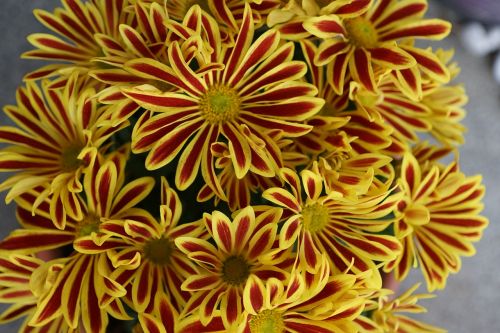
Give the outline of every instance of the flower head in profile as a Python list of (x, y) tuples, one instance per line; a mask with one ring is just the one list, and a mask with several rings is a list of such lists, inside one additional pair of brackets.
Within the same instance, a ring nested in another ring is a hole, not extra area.
[(23, 54), (24, 58), (49, 60), (57, 63), (48, 65), (26, 75), (25, 79), (36, 79), (60, 74), (64, 77), (74, 72), (86, 73), (90, 69), (98, 67), (98, 63), (93, 62), (94, 58), (101, 56), (103, 52), (99, 40), (99, 36), (104, 36), (112, 40), (118, 40), (120, 33), (119, 25), (133, 21), (133, 17), (125, 9), (128, 1), (117, 0), (101, 1), (62, 0), (63, 7), (59, 7), (52, 13), (38, 9), (34, 11), (36, 18), (53, 33), (36, 33), (29, 36), (28, 40), (36, 48)]
[(401, 280), (405, 278), (412, 267), (418, 262), (424, 275), (429, 290), (444, 288), (448, 274), (457, 272), (460, 268), (461, 262), (460, 256), (472, 256), (475, 252), (472, 243), (480, 239), (483, 229), (488, 225), (488, 220), (479, 214), (482, 209), (481, 201), (484, 194), (484, 188), (481, 184), (481, 176), (467, 177), (459, 170), (455, 161), (446, 167), (441, 167), (434, 163), (428, 165), (424, 162), (419, 163), (411, 153), (406, 153), (403, 159), (401, 169), (401, 182), (404, 197), (398, 204), (396, 215), (398, 220), (395, 226), (396, 237), (400, 238), (402, 245), (402, 250), (396, 259), (386, 265), (385, 271), (394, 270), (396, 277)]
[[(421, 19), (428, 7), (425, 0), (400, 1), (390, 0), (370, 1), (370, 7), (361, 15), (343, 18), (339, 15), (328, 14), (310, 18), (303, 23), (303, 27), (314, 36), (324, 39), (315, 58), (316, 65), (327, 65), (327, 73), (328, 81), (337, 93), (343, 93), (345, 74), (350, 73), (351, 78), (371, 92), (378, 92), (378, 76), (382, 73), (393, 70), (398, 71), (416, 67), (421, 53), (414, 54), (403, 46), (405, 41), (416, 38), (433, 39), (442, 39), (448, 34), (451, 28), (450, 23), (437, 19)], [(448, 72), (442, 74), (449, 77)], [(404, 77), (399, 80), (404, 82)]]
[(251, 276), (257, 276), (263, 279), (267, 279), (273, 277), (279, 280), (285, 280), (288, 273), (279, 266), (284, 262), (274, 261), (272, 265), (266, 264), (263, 258), (273, 256), (277, 227), (277, 223), (281, 217), (282, 209), (271, 208), (256, 216), (253, 208), (249, 206), (241, 210), (232, 221), (221, 212), (215, 211), (212, 215), (204, 214), (204, 221), (215, 243), (215, 246), (204, 240), (191, 237), (178, 237), (175, 242), (179, 249), (200, 266), (200, 272), (187, 278), (181, 288), (194, 294), (184, 309), (185, 313), (198, 312), (202, 325), (207, 325), (213, 318), (216, 310), (220, 309), (224, 326), (228, 329), (236, 324), (241, 318), (243, 303), (243, 291)]
[(1, 190), (10, 189), (6, 198), (7, 202), (38, 186), (44, 187), (38, 202), (50, 196), (51, 214), (54, 223), (59, 229), (64, 229), (66, 215), (76, 219), (82, 219), (82, 208), (77, 195), (84, 189), (81, 180), (83, 174), (92, 164), (104, 143), (114, 133), (122, 128), (125, 124), (114, 127), (99, 124), (104, 120), (105, 107), (100, 107), (93, 97), (95, 90), (92, 85), (87, 85), (73, 75), (64, 89), (49, 89), (50, 81), (42, 82), (41, 89), (35, 82), (29, 82), (26, 88), (19, 88), (17, 92), (18, 106), (6, 106), (4, 111), (18, 126), (0, 126), (0, 141), (10, 145), (0, 151), (0, 170), (15, 172), (0, 185)]
[(215, 21), (204, 14), (193, 10), (194, 19), (200, 20), (208, 40), (207, 51), (196, 58), (198, 71), (194, 71), (183, 57), (178, 43), (174, 42), (168, 50), (170, 66), (148, 59), (139, 59), (128, 62), (125, 68), (135, 75), (160, 80), (177, 88), (170, 92), (162, 92), (145, 86), (125, 90), (125, 94), (144, 108), (153, 111), (153, 115), (146, 114), (136, 126), (132, 140), (132, 149), (136, 153), (149, 151), (145, 166), (152, 171), (170, 163), (179, 155), (175, 182), (178, 189), (185, 189), (192, 184), (200, 169), (204, 180), (220, 198), (226, 197), (216, 178), (211, 145), (216, 142), (227, 141), (236, 176), (241, 179), (250, 171), (261, 175), (273, 176), (277, 167), (283, 164), (280, 150), (268, 131), (282, 131), (285, 137), (296, 137), (307, 133), (312, 127), (299, 123), (319, 111), (324, 101), (315, 97), (316, 89), (309, 84), (297, 81), (306, 73), (305, 63), (291, 60), (293, 55), (293, 44), (289, 43), (280, 47), (279, 33), (270, 29), (253, 42), (254, 28), (250, 9), (247, 4), (243, 21), (233, 47), (222, 47), (220, 33)]
[[(2, 303), (12, 304), (0, 314), (0, 323), (7, 323), (21, 318), (26, 317), (20, 327), (19, 332), (26, 333), (59, 332), (63, 331), (68, 332), (71, 330), (62, 317), (55, 319), (42, 326), (38, 327), (29, 326), (30, 319), (36, 309), (37, 305), (38, 297), (33, 291), (32, 284), (37, 282), (32, 279), (34, 272), (44, 265), (44, 261), (34, 256), (30, 256), (18, 254), (0, 255), (0, 299)], [(53, 282), (53, 274), (57, 272), (58, 267), (54, 267), (52, 274), (48, 274), (44, 282), (48, 285)]]
[(244, 319), (239, 327), (238, 332), (245, 333), (279, 333), (286, 332), (319, 333), (340, 332), (353, 333), (358, 331), (353, 323), (354, 319), (361, 314), (365, 305), (365, 298), (358, 294), (354, 288), (356, 280), (355, 275), (343, 274), (330, 275), (328, 260), (323, 256), (317, 273), (312, 274), (293, 271), (288, 280), (282, 281), (273, 278), (263, 281), (255, 276), (251, 277), (244, 290)]
[[(383, 230), (393, 221), (386, 218), (394, 209), (400, 197), (389, 192), (372, 196), (364, 196), (354, 199), (344, 198), (337, 192), (328, 189), (324, 194), (323, 179), (317, 174), (309, 170), (302, 171), (299, 177), (293, 170), (283, 168), (280, 175), (290, 189), (286, 189), (277, 187), (266, 190), (263, 194), (264, 198), (278, 205), (287, 209), (287, 219), (280, 230), (279, 239), (280, 247), (285, 250), (296, 246), (300, 267), (311, 273), (315, 273), (319, 267), (322, 254), (326, 254), (334, 274), (345, 272), (350, 269), (356, 274), (371, 270), (378, 272), (375, 261), (387, 262), (395, 258), (400, 249), (400, 245), (397, 239), (391, 236), (376, 234), (374, 233)], [(374, 274), (373, 283), (379, 286), (381, 282), (379, 274)], [(304, 189), (306, 196), (301, 193)]]
[(411, 332), (428, 333), (444, 333), (447, 331), (425, 323), (403, 314), (404, 313), (413, 314), (426, 312), (425, 308), (417, 303), (423, 299), (434, 298), (433, 294), (413, 294), (421, 286), (417, 284), (395, 298), (390, 298), (391, 291), (383, 289), (379, 292), (375, 294), (378, 299), (373, 299), (372, 305), (367, 306), (365, 310), (370, 314), (369, 317), (361, 316), (354, 320), (357, 325), (360, 333), (390, 332), (399, 333)]

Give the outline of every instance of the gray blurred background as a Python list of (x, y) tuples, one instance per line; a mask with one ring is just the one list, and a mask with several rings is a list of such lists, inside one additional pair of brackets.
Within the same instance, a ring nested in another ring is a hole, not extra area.
[[(490, 218), (490, 225), (481, 241), (476, 245), (477, 253), (473, 258), (464, 258), (462, 269), (459, 274), (450, 276), (446, 289), (437, 293), (437, 298), (423, 302), (428, 309), (428, 313), (417, 317), (442, 327), (453, 333), (467, 333), (500, 332), (500, 226), (497, 219), (500, 215), (500, 179), (498, 170), (500, 162), (500, 86), (492, 80), (490, 63), (486, 59), (474, 57), (466, 52), (458, 41), (458, 26), (447, 40), (432, 45), (456, 49), (455, 59), (461, 66), (462, 72), (458, 79), (465, 84), (470, 100), (467, 106), (468, 115), (464, 122), (469, 130), (466, 136), (466, 144), (461, 147), (461, 167), (466, 174), (471, 175), (479, 173), (483, 174), (486, 191), (484, 215)], [(15, 104), (15, 88), (20, 84), (24, 74), (41, 64), (31, 60), (20, 60), (18, 55), (31, 48), (25, 38), (28, 34), (45, 30), (32, 15), (33, 8), (52, 9), (59, 5), (59, 0), (2, 0), (0, 14), (0, 105)], [(17, 227), (13, 207), (2, 204), (6, 193), (0, 193), (0, 237), (5, 237), (12, 230)], [(453, 18), (449, 11), (432, 3), (430, 17), (438, 17)], [(422, 279), (417, 270), (402, 288)], [(15, 332), (16, 325), (0, 326), (1, 333)], [(1, 125), (10, 124), (2, 114), (0, 119)], [(6, 178), (0, 173), (0, 181)]]

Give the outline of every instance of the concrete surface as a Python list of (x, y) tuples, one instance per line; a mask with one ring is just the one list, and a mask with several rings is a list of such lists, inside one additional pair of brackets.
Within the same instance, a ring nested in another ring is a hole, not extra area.
[[(463, 172), (470, 174), (482, 173), (487, 188), (484, 215), (490, 218), (490, 225), (481, 242), (477, 244), (477, 255), (463, 260), (463, 267), (460, 273), (449, 278), (447, 289), (438, 293), (438, 298), (424, 302), (430, 312), (418, 317), (447, 329), (453, 333), (467, 333), (500, 332), (500, 226), (497, 219), (500, 215), (500, 174), (498, 170), (500, 153), (500, 87), (492, 81), (489, 65), (485, 59), (478, 59), (466, 53), (458, 44), (456, 36), (454, 34), (444, 42), (436, 45), (457, 48), (455, 59), (463, 69), (458, 81), (464, 81), (470, 98), (467, 108), (469, 114), (463, 123), (470, 129), (466, 135), (466, 143), (461, 149), (461, 164)], [(33, 8), (54, 8), (60, 2), (56, 0), (3, 0), (0, 15), (0, 105), (15, 103), (15, 91), (24, 73), (37, 67), (37, 62), (19, 59), (19, 55), (30, 48), (25, 38), (29, 33), (42, 31), (43, 27), (37, 23), (32, 14)], [(0, 203), (0, 237), (3, 237), (16, 227), (13, 206), (6, 206)], [(420, 273), (416, 271), (405, 285), (410, 285), (415, 281), (420, 280)], [(15, 324), (10, 326), (0, 326), (0, 332), (15, 332)], [(6, 123), (5, 117), (1, 116), (0, 121), (2, 125)], [(447, 15), (442, 11), (437, 11), (437, 16)], [(0, 196), (0, 202), (4, 202), (3, 192)], [(6, 178), (0, 174), (0, 179)]]

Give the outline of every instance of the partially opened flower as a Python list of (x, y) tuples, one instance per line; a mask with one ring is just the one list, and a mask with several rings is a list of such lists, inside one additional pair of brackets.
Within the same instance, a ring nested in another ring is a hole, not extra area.
[(430, 134), (443, 144), (448, 145), (456, 146), (464, 143), (464, 133), (467, 129), (461, 123), (465, 116), (466, 112), (463, 108), (468, 101), (463, 86), (459, 85), (442, 85), (428, 90), (424, 90), (422, 104), (431, 110), (431, 115), (428, 119), (431, 126)]
[[(18, 106), (6, 106), (4, 111), (18, 126), (0, 126), (0, 141), (11, 145), (0, 150), (0, 170), (16, 172), (0, 184), (0, 190), (10, 189), (6, 198), (8, 202), (22, 194), (38, 186), (46, 188), (40, 195), (39, 201), (50, 196), (51, 216), (54, 223), (59, 229), (64, 229), (66, 215), (76, 219), (81, 219), (83, 215), (78, 195), (83, 189), (81, 181), (82, 175), (91, 165), (107, 139), (126, 124), (115, 127), (101, 126), (100, 122), (104, 120), (105, 107), (99, 106), (93, 96), (96, 90), (91, 86), (85, 85), (85, 81), (77, 80), (77, 76), (72, 76), (65, 89), (49, 89), (49, 81), (43, 82), (41, 88), (33, 82), (28, 83), (26, 88), (19, 88), (17, 94)], [(33, 202), (35, 208), (38, 202)]]
[(55, 64), (46, 66), (27, 75), (25, 79), (34, 79), (61, 74), (66, 77), (75, 71), (85, 73), (90, 69), (98, 67), (98, 63), (92, 62), (94, 58), (102, 55), (102, 50), (97, 38), (100, 34), (117, 40), (119, 35), (119, 24), (132, 22), (133, 18), (125, 9), (127, 1), (118, 0), (85, 2), (80, 0), (62, 0), (63, 7), (59, 8), (52, 13), (38, 9), (34, 11), (35, 15), (40, 22), (54, 33), (38, 33), (30, 35), (28, 39), (35, 49), (24, 53), (23, 57), (27, 58), (48, 60), (58, 62)]
[(484, 188), (481, 184), (481, 176), (467, 177), (459, 171), (456, 162), (452, 163), (446, 167), (439, 167), (434, 164), (421, 166), (411, 153), (406, 153), (403, 159), (401, 169), (401, 180), (404, 197), (398, 205), (397, 215), (398, 221), (395, 225), (395, 235), (401, 239), (402, 251), (396, 259), (386, 265), (385, 269), (394, 271), (398, 279), (404, 279), (415, 264), (419, 264), (426, 280), (428, 290), (444, 288), (448, 274), (457, 272), (460, 268), (461, 262), (460, 257), (473, 255), (475, 251), (472, 243), (480, 239), (483, 229), (487, 226), (488, 222), (486, 218), (479, 215), (482, 209), (481, 201), (484, 194)]
[[(232, 211), (243, 208), (250, 205), (252, 198), (255, 194), (271, 187), (280, 186), (280, 181), (275, 177), (268, 177), (252, 172), (247, 173), (244, 177), (238, 178), (235, 172), (233, 164), (231, 160), (231, 153), (227, 144), (222, 142), (212, 144), (211, 149), (215, 159), (215, 167), (221, 171), (217, 174), (218, 180), (226, 196), (227, 203)], [(291, 147), (294, 141), (282, 138), (283, 135), (281, 131), (269, 132), (269, 136), (276, 142), (278, 147), (281, 151), (284, 165), (288, 167), (293, 167), (306, 164), (309, 161), (305, 154), (300, 153)], [(204, 183), (198, 194), (197, 200), (201, 202), (214, 198), (215, 206), (221, 201), (220, 197), (216, 196), (212, 188)], [(262, 150), (263, 148), (256, 147), (257, 150)], [(259, 153), (254, 157), (259, 159)], [(252, 139), (257, 140), (254, 134)]]
[[(33, 292), (32, 287), (32, 283), (36, 283), (32, 278), (35, 271), (45, 264), (44, 261), (36, 257), (17, 254), (13, 254), (0, 256), (0, 299), (2, 303), (7, 303), (11, 304), (0, 316), (0, 323), (5, 323), (13, 321), (23, 317), (26, 317), (19, 329), (19, 333), (66, 332), (70, 332), (70, 328), (66, 323), (63, 317), (57, 318), (40, 327), (33, 327), (28, 325), (32, 315), (36, 311), (38, 298)], [(47, 286), (53, 282), (53, 276), (49, 274), (45, 277)], [(54, 267), (54, 274), (60, 268)]]
[(374, 92), (378, 92), (378, 73), (393, 70), (403, 70), (416, 66), (418, 55), (412, 54), (399, 45), (407, 39), (419, 38), (430, 39), (442, 39), (448, 34), (451, 28), (450, 23), (437, 19), (421, 19), (427, 8), (426, 2), (422, 0), (408, 0), (404, 1), (388, 0), (376, 0), (371, 2), (370, 8), (363, 15), (342, 19), (335, 15), (325, 15), (308, 19), (303, 24), (304, 28), (313, 35), (323, 39), (315, 59), (316, 65), (327, 65), (328, 81), (336, 92), (341, 93), (343, 92), (345, 74), (349, 72), (353, 80), (359, 83), (368, 90)]
[[(381, 191), (387, 191), (392, 181), (392, 169), (389, 165), (391, 158), (380, 153), (392, 143), (388, 138), (390, 128), (382, 123), (380, 119), (376, 122), (371, 122), (369, 126), (364, 125), (372, 119), (360, 111), (354, 112), (347, 110), (348, 95), (337, 95), (326, 81), (325, 67), (314, 65), (314, 59), (317, 49), (313, 42), (306, 40), (300, 42), (313, 84), (318, 88), (318, 97), (322, 97), (326, 101), (320, 112), (308, 119), (305, 123), (314, 127), (310, 132), (294, 140), (293, 150), (303, 152), (310, 156), (309, 168), (317, 169), (324, 179), (327, 186), (349, 197), (365, 194), (370, 190)], [(365, 147), (370, 149), (359, 149), (359, 147)], [(357, 124), (361, 119), (362, 123)]]
[[(375, 93), (368, 91), (362, 86), (355, 84), (352, 85), (350, 94), (358, 109), (366, 113), (370, 119), (375, 119), (380, 120), (394, 129), (390, 135), (393, 147), (392, 150), (396, 153), (401, 154), (409, 150), (412, 143), (416, 143), (419, 139), (418, 133), (428, 133), (434, 130), (433, 122), (437, 119), (444, 118), (444, 115), (440, 115), (433, 111), (422, 101), (414, 101), (407, 97), (394, 83), (390, 76), (383, 76), (379, 85), (379, 92)], [(395, 152), (395, 147), (401, 148)]]
[(200, 272), (187, 278), (181, 288), (194, 294), (184, 309), (185, 313), (195, 312), (199, 314), (200, 320), (203, 325), (209, 324), (213, 318), (215, 310), (220, 309), (224, 326), (228, 329), (236, 324), (241, 318), (243, 303), (243, 291), (251, 276), (257, 276), (263, 279), (267, 279), (273, 277), (279, 280), (283, 280), (287, 278), (288, 273), (280, 267), (280, 262), (276, 262), (272, 265), (264, 264), (262, 258), (270, 256), (274, 249), (277, 227), (277, 223), (281, 217), (281, 210), (272, 208), (256, 217), (253, 207), (249, 206), (241, 210), (234, 218), (232, 222), (223, 213), (216, 211), (211, 215), (205, 214), (204, 221), (215, 242), (215, 246), (206, 241), (191, 237), (178, 237), (175, 242), (179, 249), (200, 266)]
[[(400, 197), (389, 192), (373, 196), (364, 196), (353, 199), (341, 197), (339, 193), (324, 188), (321, 176), (309, 170), (302, 171), (299, 178), (295, 172), (289, 169), (282, 169), (281, 176), (290, 188), (289, 190), (282, 188), (273, 188), (266, 190), (263, 194), (264, 198), (288, 210), (288, 218), (281, 229), (279, 235), (281, 249), (295, 248), (299, 259), (300, 267), (314, 274), (320, 266), (322, 253), (326, 255), (332, 268), (334, 274), (345, 272), (350, 269), (356, 274), (370, 270), (374, 270), (373, 281), (374, 285), (380, 285), (381, 281), (375, 262), (387, 262), (394, 259), (400, 249), (400, 245), (397, 239), (391, 236), (374, 234), (388, 227), (392, 220), (386, 218), (394, 209)], [(306, 192), (306, 198), (302, 195), (302, 190)]]
[[(181, 21), (190, 8), (195, 5), (199, 5), (205, 12), (212, 14), (219, 24), (233, 32), (237, 32), (243, 20), (245, 5), (249, 3), (256, 27), (260, 27), (265, 23), (265, 19), (270, 11), (279, 6), (281, 0), (169, 0), (166, 5), (168, 10), (169, 16), (177, 20)], [(158, 2), (163, 2), (164, 0), (155, 0)], [(154, 0), (147, 0), (150, 1), (156, 1)]]
[(287, 281), (281, 281), (274, 278), (263, 281), (255, 276), (251, 277), (244, 290), (244, 319), (240, 325), (238, 332), (245, 333), (279, 333), (283, 332), (322, 333), (338, 332), (353, 333), (357, 332), (357, 328), (353, 323), (353, 319), (360, 315), (364, 308), (366, 300), (356, 292), (354, 287), (356, 280), (355, 275), (343, 274), (338, 274), (331, 277), (328, 262), (323, 255), (318, 272), (314, 274), (293, 272)]
[(379, 293), (378, 303), (376, 298), (373, 306), (366, 306), (368, 317), (362, 316), (355, 319), (357, 325), (360, 333), (392, 332), (397, 333), (417, 332), (422, 333), (445, 333), (446, 331), (437, 327), (425, 323), (403, 314), (404, 313), (412, 315), (427, 312), (423, 306), (417, 304), (419, 300), (433, 298), (433, 294), (413, 294), (420, 284), (416, 284), (402, 294), (395, 298), (390, 297), (391, 291), (387, 290), (383, 290)]
[[(370, 4), (371, 0), (338, 0), (334, 1), (326, 0), (288, 0), (286, 4), (281, 6), (270, 13), (267, 19), (267, 25), (280, 31), (282, 38), (286, 39), (299, 41), (311, 36), (311, 33), (304, 27), (304, 22), (310, 19), (320, 17), (327, 15), (338, 18), (349, 18), (359, 16), (365, 12)], [(282, 3), (286, 2), (283, 0)]]
[(161, 80), (178, 88), (175, 92), (163, 92), (139, 87), (125, 90), (125, 94), (140, 105), (157, 113), (136, 126), (132, 140), (132, 150), (137, 153), (149, 151), (145, 166), (152, 171), (170, 163), (180, 154), (175, 183), (178, 188), (185, 189), (192, 184), (200, 168), (205, 182), (222, 198), (226, 197), (216, 179), (213, 163), (214, 157), (210, 148), (213, 143), (222, 140), (227, 140), (236, 176), (241, 179), (251, 170), (262, 175), (273, 176), (276, 168), (283, 165), (280, 149), (268, 134), (270, 130), (281, 130), (285, 137), (296, 137), (307, 133), (312, 127), (298, 123), (318, 112), (324, 102), (314, 96), (317, 90), (309, 84), (296, 81), (306, 73), (305, 63), (291, 60), (293, 55), (293, 44), (289, 43), (279, 47), (279, 33), (270, 29), (253, 42), (254, 30), (250, 8), (248, 6), (234, 47), (221, 47), (219, 30), (215, 21), (207, 16), (203, 17), (202, 23), (208, 36), (210, 53), (204, 53), (198, 64), (201, 68), (215, 62), (224, 63), (224, 68), (208, 66), (204, 73), (195, 73), (183, 58), (178, 43), (174, 42), (169, 49), (170, 67), (151, 59), (138, 59), (127, 63), (125, 68), (136, 75)]

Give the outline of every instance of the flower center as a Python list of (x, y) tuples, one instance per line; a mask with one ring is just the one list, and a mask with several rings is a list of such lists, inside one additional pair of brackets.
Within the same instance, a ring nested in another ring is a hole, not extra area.
[(216, 85), (218, 86), (211, 87), (203, 97), (200, 102), (200, 110), (207, 121), (212, 124), (221, 124), (233, 120), (239, 115), (241, 101), (235, 90), (223, 85)]
[(415, 227), (420, 226), (427, 225), (430, 221), (430, 213), (427, 207), (418, 204), (412, 203), (407, 203), (401, 200), (398, 204), (398, 210), (403, 213), (405, 222)]
[(302, 211), (302, 215), (304, 228), (312, 233), (315, 233), (320, 231), (328, 224), (329, 220), (329, 216), (328, 209), (322, 205), (316, 203), (313, 204), (305, 207)]
[(356, 17), (354, 18), (345, 20), (344, 24), (347, 31), (347, 37), (351, 43), (357, 47), (368, 48), (372, 48), (376, 46), (378, 41), (378, 36), (377, 32), (370, 21), (362, 17)]
[(60, 165), (62, 170), (66, 172), (74, 171), (83, 165), (83, 161), (77, 158), (81, 151), (83, 146), (76, 145), (72, 145), (62, 150), (60, 158)]
[(222, 271), (222, 276), (223, 280), (229, 284), (234, 285), (239, 285), (244, 282), (245, 282), (248, 277), (250, 273), (250, 266), (244, 258), (240, 256), (231, 256), (226, 259), (223, 264)]
[(285, 327), (281, 313), (274, 310), (264, 310), (256, 316), (252, 316), (249, 322), (250, 330), (251, 333), (285, 333)]
[(155, 264), (161, 266), (165, 266), (169, 264), (171, 260), (172, 252), (173, 254), (174, 247), (173, 243), (171, 239), (161, 237), (163, 238), (155, 239), (151, 240), (144, 245), (143, 251), (145, 258), (146, 258)]
[(100, 217), (93, 213), (89, 213), (78, 223), (77, 228), (77, 232), (78, 236), (82, 236), (81, 237), (90, 235), (92, 232), (96, 232), (96, 234), (99, 230), (99, 226), (101, 222)]

